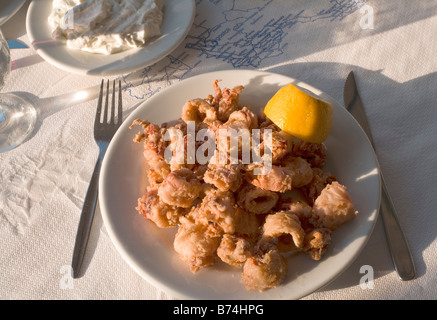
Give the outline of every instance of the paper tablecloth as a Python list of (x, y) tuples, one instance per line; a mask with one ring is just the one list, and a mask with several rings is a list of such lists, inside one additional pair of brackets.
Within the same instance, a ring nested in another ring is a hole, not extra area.
[[(288, 75), (319, 88), (343, 104), (343, 85), (348, 72), (354, 69), (368, 117), (381, 167), (417, 268), (417, 278), (407, 282), (400, 281), (392, 264), (380, 217), (365, 248), (353, 264), (331, 283), (302, 299), (437, 299), (437, 214), (437, 191), (435, 163), (437, 156), (437, 72), (437, 42), (435, 38), (437, 27), (437, 3), (433, 1), (345, 0), (318, 1), (258, 0), (196, 0), (196, 16), (188, 36), (174, 51), (157, 63), (132, 73), (118, 76), (126, 87), (124, 98), (125, 115), (130, 113), (140, 103), (173, 83), (201, 73), (226, 69), (257, 69)], [(39, 57), (33, 48), (12, 50), (13, 71), (3, 91), (17, 93), (32, 101), (38, 110), (38, 120), (33, 135), (18, 147), (0, 155), (0, 299), (174, 299), (144, 280), (132, 270), (115, 249), (106, 231), (98, 208), (85, 261), (86, 270), (82, 278), (67, 281), (76, 231), (83, 200), (98, 152), (93, 136), (93, 124), (96, 101), (93, 95), (87, 99), (76, 99), (74, 93), (82, 89), (96, 90), (101, 78), (75, 75), (54, 67)], [(8, 39), (18, 39), (30, 45), (25, 26), (26, 5), (1, 28)], [(373, 286), (359, 286), (363, 275), (361, 266), (370, 266), (373, 271)]]

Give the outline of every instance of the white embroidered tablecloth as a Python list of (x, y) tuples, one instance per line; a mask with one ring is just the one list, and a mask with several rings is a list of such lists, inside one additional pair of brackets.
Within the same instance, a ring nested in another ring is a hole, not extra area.
[[(343, 104), (343, 86), (349, 71), (354, 70), (368, 117), (383, 172), (417, 268), (417, 279), (405, 282), (399, 280), (392, 263), (380, 217), (368, 243), (354, 263), (331, 283), (303, 299), (437, 299), (437, 214), (437, 186), (436, 182), (437, 136), (437, 1), (345, 0), (316, 1), (260, 0), (196, 0), (196, 16), (188, 36), (173, 52), (155, 64), (130, 74), (118, 75), (125, 85), (124, 106), (126, 114), (154, 94), (176, 82), (201, 73), (227, 69), (256, 69), (288, 75), (319, 88)], [(71, 74), (58, 68), (41, 59), (33, 48), (12, 50), (13, 71), (3, 91), (18, 93), (35, 103), (39, 118), (32, 136), (19, 147), (0, 155), (0, 299), (173, 299), (169, 295), (143, 280), (120, 256), (108, 236), (98, 208), (85, 261), (86, 269), (84, 276), (71, 282), (65, 280), (69, 273), (73, 246), (83, 200), (98, 152), (93, 136), (93, 124), (96, 101), (94, 96), (86, 101), (73, 99), (71, 94), (82, 89), (97, 88), (101, 78)], [(25, 26), (26, 3), (19, 12), (1, 27), (8, 39), (18, 39), (30, 45)], [(370, 266), (373, 271), (373, 286), (359, 286), (363, 275), (361, 266)]]

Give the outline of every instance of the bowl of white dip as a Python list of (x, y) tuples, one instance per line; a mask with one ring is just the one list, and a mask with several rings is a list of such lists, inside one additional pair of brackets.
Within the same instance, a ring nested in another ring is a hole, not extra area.
[(177, 48), (185, 38), (193, 22), (195, 11), (195, 0), (39, 0), (30, 2), (26, 22), (27, 31), (31, 44), (38, 54), (45, 60), (59, 68), (73, 73), (85, 75), (106, 76), (128, 73), (157, 62)]

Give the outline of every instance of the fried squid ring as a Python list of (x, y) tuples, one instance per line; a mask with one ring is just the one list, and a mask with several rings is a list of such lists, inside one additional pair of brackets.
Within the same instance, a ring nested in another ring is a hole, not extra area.
[[(267, 216), (265, 222), (263, 226), (263, 238), (274, 238), (278, 239), (278, 248), (282, 251), (289, 251), (296, 248), (302, 248), (304, 241), (305, 233), (301, 225), (298, 217), (294, 214), (288, 211), (282, 211)], [(290, 240), (288, 236), (291, 236), (292, 242), (288, 241)], [(283, 239), (283, 246), (280, 246)]]
[(332, 230), (325, 228), (321, 228), (317, 229), (313, 229), (305, 235), (303, 251), (307, 252), (312, 259), (317, 261), (321, 259), (322, 256), (326, 251), (331, 241), (331, 236)]
[(282, 164), (285, 171), (291, 176), (292, 182), (292, 188), (299, 188), (304, 186), (311, 182), (313, 176), (313, 172), (309, 163), (305, 159), (298, 157), (288, 157), (283, 160)]
[(148, 192), (138, 199), (138, 205), (136, 208), (140, 214), (141, 214), (146, 218), (154, 222), (159, 228), (175, 227), (178, 225), (180, 217), (187, 213), (186, 209), (176, 207), (168, 205), (161, 201), (159, 197), (156, 189)]
[(190, 219), (183, 217), (181, 220), (181, 224), (175, 236), (174, 243), (174, 248), (175, 250), (183, 261), (188, 264), (192, 273), (197, 272), (200, 268), (214, 265), (217, 259), (216, 251), (220, 243), (220, 235), (208, 232), (208, 227), (202, 224), (195, 223)]
[(257, 256), (251, 257), (244, 264), (242, 276), (242, 281), (247, 290), (256, 290), (261, 292), (267, 289), (276, 287), (284, 281), (288, 270), (288, 265), (287, 261), (275, 248), (265, 253), (261, 253)]
[(234, 192), (238, 190), (241, 185), (243, 181), (241, 170), (242, 170), (242, 166), (238, 164), (209, 164), (207, 169), (203, 177), (205, 182), (214, 185), (218, 189), (222, 191), (227, 191), (229, 190)]
[(202, 123), (200, 122), (210, 123), (217, 120), (217, 113), (216, 108), (210, 105), (207, 101), (203, 99), (198, 98), (189, 100), (184, 104), (181, 116), (182, 120), (186, 122), (193, 121), (197, 124)]
[[(271, 166), (270, 170), (265, 167), (255, 164), (251, 164), (247, 166), (246, 176), (246, 180), (255, 186), (261, 189), (275, 192), (279, 192), (283, 193), (287, 191), (292, 189), (292, 178), (284, 168), (279, 166), (273, 165)], [(260, 170), (260, 174), (256, 174), (255, 169)]]
[(267, 214), (277, 203), (280, 196), (276, 193), (271, 191), (259, 189), (252, 185), (248, 184), (242, 188), (237, 197), (237, 203), (248, 212), (256, 214)]
[(258, 221), (255, 216), (247, 212), (240, 208), (235, 204), (235, 200), (232, 193), (228, 191), (224, 192), (217, 190), (210, 190), (202, 200), (199, 209), (195, 211), (193, 216), (197, 223), (214, 226), (220, 231), (231, 234), (237, 234), (251, 236), (255, 235), (258, 231), (259, 226)]
[(182, 168), (171, 172), (160, 185), (158, 189), (158, 194), (161, 200), (167, 204), (179, 207), (190, 208), (194, 203), (194, 202), (200, 195), (203, 190), (201, 182), (192, 171), (186, 168)]
[(319, 227), (323, 227), (334, 230), (343, 224), (353, 219), (358, 212), (355, 209), (352, 201), (345, 187), (336, 181), (326, 186), (322, 191), (315, 201), (313, 207), (311, 221), (314, 226)]
[(219, 246), (217, 249), (217, 254), (220, 259), (224, 262), (232, 266), (241, 267), (248, 258), (252, 256), (251, 244), (244, 238), (233, 235), (228, 234), (224, 234), (222, 238)]

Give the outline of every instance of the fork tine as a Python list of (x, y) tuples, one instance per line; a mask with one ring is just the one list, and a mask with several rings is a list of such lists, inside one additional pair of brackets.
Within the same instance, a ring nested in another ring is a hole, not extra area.
[(123, 119), (122, 116), (122, 99), (121, 84), (121, 80), (119, 80), (119, 86), (118, 91), (119, 89), (118, 110), (118, 120), (117, 124), (119, 125), (121, 124)]
[(103, 123), (107, 123), (108, 117), (108, 108), (109, 88), (109, 81), (107, 81), (106, 92), (106, 96), (104, 110), (103, 119)]
[(104, 82), (103, 78), (101, 83), (100, 90), (100, 91), (98, 99), (96, 114), (95, 120), (95, 124), (100, 123), (101, 113), (102, 106), (103, 90), (103, 86)]
[(112, 96), (111, 113), (110, 119), (109, 122), (111, 124), (115, 124), (115, 80), (113, 81)]

